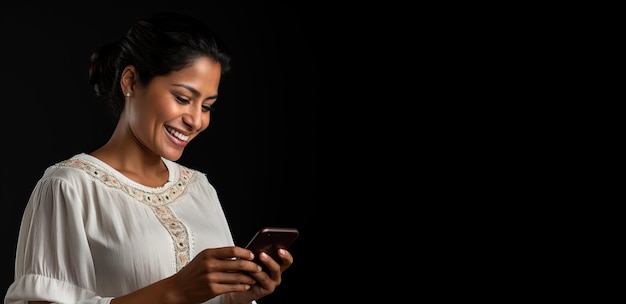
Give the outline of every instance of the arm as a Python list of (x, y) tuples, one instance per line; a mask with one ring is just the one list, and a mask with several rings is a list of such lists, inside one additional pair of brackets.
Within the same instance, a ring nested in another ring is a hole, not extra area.
[[(200, 303), (223, 294), (236, 294), (240, 292), (250, 290), (252, 284), (256, 283), (249, 273), (261, 273), (261, 267), (253, 262), (253, 255), (249, 250), (239, 247), (231, 246), (221, 248), (207, 249), (201, 252), (187, 265), (175, 274), (171, 276), (126, 295), (110, 299), (101, 298), (77, 302), (86, 303), (100, 304), (100, 300), (108, 301), (112, 304), (177, 304)], [(237, 302), (233, 302), (235, 298), (229, 299), (227, 303), (234, 304), (246, 304), (253, 303), (252, 299), (247, 299), (253, 295), (249, 294), (237, 298)], [(39, 301), (32, 302), (28, 304), (44, 304), (52, 302)]]

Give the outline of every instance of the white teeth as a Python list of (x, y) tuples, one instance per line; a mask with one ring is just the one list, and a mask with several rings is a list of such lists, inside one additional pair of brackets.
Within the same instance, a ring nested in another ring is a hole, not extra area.
[(189, 138), (189, 136), (183, 134), (169, 127), (166, 127), (166, 131), (167, 129), (169, 133), (173, 135), (179, 139), (183, 141), (187, 141)]

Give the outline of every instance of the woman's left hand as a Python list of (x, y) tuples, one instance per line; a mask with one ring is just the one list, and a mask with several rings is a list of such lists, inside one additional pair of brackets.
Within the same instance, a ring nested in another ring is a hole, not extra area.
[(250, 304), (252, 300), (257, 300), (274, 292), (277, 287), (282, 283), (282, 273), (290, 267), (293, 263), (293, 257), (290, 252), (284, 249), (279, 249), (278, 252), (281, 261), (274, 261), (270, 256), (265, 253), (261, 253), (259, 257), (261, 261), (265, 264), (266, 271), (255, 272), (248, 274), (256, 280), (256, 283), (251, 286), (251, 288), (245, 291), (233, 292), (229, 294), (230, 301), (226, 302), (229, 304)]

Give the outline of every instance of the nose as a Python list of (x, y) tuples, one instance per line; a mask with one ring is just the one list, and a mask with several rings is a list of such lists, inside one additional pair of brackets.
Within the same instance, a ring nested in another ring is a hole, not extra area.
[(198, 107), (193, 106), (187, 107), (188, 111), (183, 116), (183, 122), (187, 125), (193, 130), (196, 131), (201, 130), (203, 123), (203, 119), (204, 117), (202, 109), (202, 104)]

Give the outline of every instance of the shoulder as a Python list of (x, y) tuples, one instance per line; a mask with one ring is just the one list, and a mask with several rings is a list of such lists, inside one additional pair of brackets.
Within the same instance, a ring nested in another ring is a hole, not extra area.
[(91, 184), (93, 180), (83, 168), (84, 166), (75, 164), (77, 163), (73, 156), (72, 158), (58, 162), (46, 168), (42, 176), (38, 181), (32, 191), (30, 201), (34, 201), (31, 203), (37, 205), (44, 202), (52, 202), (63, 201), (62, 197), (72, 197), (81, 194), (84, 189)]
[(69, 179), (79, 177), (86, 177), (89, 173), (94, 171), (93, 166), (88, 162), (83, 159), (81, 153), (70, 158), (56, 163), (48, 167), (44, 172), (43, 179), (50, 178)]
[(67, 185), (80, 187), (89, 184), (93, 184), (94, 181), (100, 181), (106, 185), (120, 187), (119, 179), (113, 173), (100, 163), (93, 157), (85, 153), (81, 153), (72, 157), (56, 163), (48, 167), (41, 178), (40, 183), (59, 183)]

